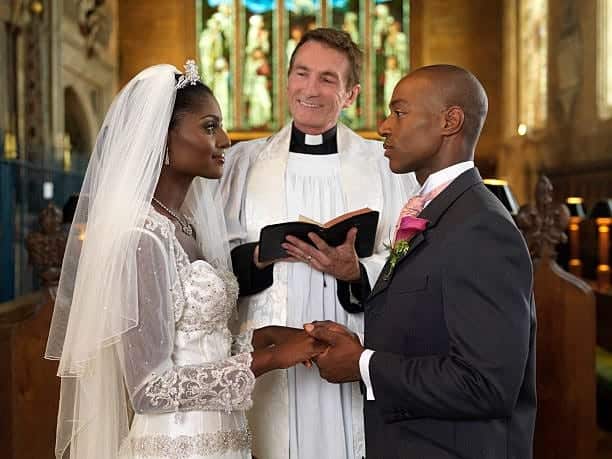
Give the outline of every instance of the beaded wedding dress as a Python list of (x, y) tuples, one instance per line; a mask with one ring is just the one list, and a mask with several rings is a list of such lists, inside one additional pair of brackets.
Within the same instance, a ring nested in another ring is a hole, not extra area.
[(244, 412), (251, 407), (251, 393), (256, 379), (250, 369), (252, 332), (233, 338), (227, 325), (235, 312), (238, 288), (234, 274), (216, 269), (204, 260), (190, 261), (175, 235), (173, 223), (152, 208), (143, 228), (138, 250), (139, 325), (121, 338), (125, 356), (123, 364), (128, 392), (135, 412), (127, 438), (122, 443), (120, 458), (201, 458), (250, 459), (250, 434)]

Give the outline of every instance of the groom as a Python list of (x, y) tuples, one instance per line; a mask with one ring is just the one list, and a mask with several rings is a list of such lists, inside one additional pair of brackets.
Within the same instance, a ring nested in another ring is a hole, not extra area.
[(479, 81), (468, 71), (451, 65), (437, 65), (417, 69), (397, 83), (390, 105), (391, 113), (380, 128), (391, 170), (396, 173), (414, 171), (422, 187), (418, 197), (410, 200), (402, 211), (392, 254), (365, 304), (365, 342), (363, 348), (358, 338), (334, 322), (317, 322), (305, 325), (307, 332), (330, 345), (327, 351), (316, 359), (322, 377), (333, 383), (362, 380), (366, 390), (365, 425), (368, 459), (406, 458), (449, 459), (531, 459), (536, 407), (535, 374), (535, 311), (532, 292), (532, 265), (523, 238), (498, 200), (486, 189), (473, 162), (474, 152), (487, 112), (487, 96)]

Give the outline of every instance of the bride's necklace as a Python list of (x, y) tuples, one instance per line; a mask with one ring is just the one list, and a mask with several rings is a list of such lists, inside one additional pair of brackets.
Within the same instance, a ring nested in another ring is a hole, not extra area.
[(190, 237), (194, 236), (193, 235), (193, 230), (187, 219), (183, 217), (183, 219), (179, 217), (177, 213), (169, 208), (160, 201), (155, 197), (152, 197), (153, 201), (174, 218), (179, 224), (183, 233)]

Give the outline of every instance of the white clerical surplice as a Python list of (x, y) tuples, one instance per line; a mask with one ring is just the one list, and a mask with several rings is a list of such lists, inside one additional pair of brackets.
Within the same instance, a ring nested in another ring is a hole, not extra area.
[[(220, 184), (220, 194), (224, 202), (230, 242), (233, 247), (258, 240), (261, 228), (270, 224), (296, 220), (300, 214), (322, 223), (344, 213), (366, 207), (380, 211), (375, 250), (371, 257), (360, 259), (371, 286), (376, 280), (388, 254), (384, 244), (389, 242), (396, 218), (407, 197), (419, 188), (414, 176), (397, 176), (391, 173), (380, 143), (366, 140), (342, 125), (337, 125), (337, 154), (313, 155), (289, 152), (291, 124), (270, 138), (240, 143), (228, 152), (225, 174)], [(335, 385), (321, 379), (316, 368), (300, 366), (293, 369), (272, 371), (258, 378), (253, 396), (254, 405), (248, 415), (253, 437), (253, 454), (260, 459), (310, 459), (314, 458), (359, 459), (365, 454), (362, 397), (358, 383)], [(287, 325), (301, 328), (304, 323), (316, 320), (332, 320), (345, 325), (356, 333), (363, 334), (363, 313), (347, 313), (339, 301), (336, 280), (302, 263), (279, 262), (273, 266), (273, 284), (261, 292), (241, 298), (239, 305), (239, 319), (241, 330), (271, 325)]]
[[(356, 389), (358, 398), (359, 388), (354, 384), (331, 384), (321, 379), (316, 369), (299, 366), (288, 370), (288, 379), (290, 442), (290, 458), (326, 457), (335, 458), (353, 458), (352, 393)], [(348, 211), (343, 194), (340, 167), (339, 154), (317, 156), (304, 154), (289, 153), (286, 176), (287, 212), (289, 220), (297, 220), (301, 214), (320, 222), (324, 222)], [(305, 263), (289, 263), (286, 282), (293, 287), (288, 290), (287, 313), (287, 325), (300, 328), (306, 323), (316, 320), (331, 320), (345, 325), (348, 321), (348, 314), (338, 300), (336, 280), (330, 276), (315, 270)], [(325, 418), (325, 422), (317, 421)]]

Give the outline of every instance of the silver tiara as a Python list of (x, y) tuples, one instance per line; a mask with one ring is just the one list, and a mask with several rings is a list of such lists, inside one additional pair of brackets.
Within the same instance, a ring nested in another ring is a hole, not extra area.
[(184, 66), (185, 72), (180, 76), (178, 81), (176, 85), (176, 90), (183, 88), (189, 84), (191, 85), (195, 85), (199, 82), (201, 83), (202, 81), (198, 72), (197, 64), (194, 59), (190, 59), (186, 61)]

